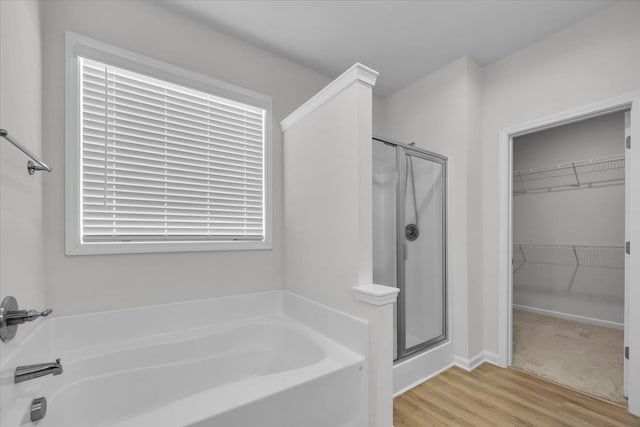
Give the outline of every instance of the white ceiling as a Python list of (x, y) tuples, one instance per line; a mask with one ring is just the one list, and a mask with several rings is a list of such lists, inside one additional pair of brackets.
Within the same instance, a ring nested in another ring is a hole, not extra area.
[(209, 24), (319, 72), (334, 78), (354, 63), (360, 62), (380, 72), (375, 94), (385, 97), (460, 57), (468, 55), (480, 64), (484, 65), (547, 36), (617, 2), (609, 0), (538, 0), (374, 1), (220, 1), (169, 0), (168, 5), (177, 10), (185, 12)]

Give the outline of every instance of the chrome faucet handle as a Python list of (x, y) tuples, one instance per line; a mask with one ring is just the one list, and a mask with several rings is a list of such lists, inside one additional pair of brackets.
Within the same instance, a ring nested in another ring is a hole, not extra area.
[(7, 311), (5, 314), (5, 320), (7, 325), (17, 325), (33, 321), (40, 317), (45, 317), (52, 313), (52, 309), (47, 309), (41, 312), (34, 310), (17, 310)]
[(0, 305), (0, 340), (7, 341), (13, 338), (16, 334), (17, 326), (24, 323), (33, 321), (40, 317), (46, 317), (52, 313), (53, 309), (47, 309), (43, 311), (31, 310), (20, 310), (15, 297), (9, 296), (4, 299)]
[(41, 312), (39, 312), (36, 310), (27, 310), (24, 316), (25, 321), (32, 321), (38, 318), (39, 317), (46, 317), (51, 314), (53, 310), (49, 308)]

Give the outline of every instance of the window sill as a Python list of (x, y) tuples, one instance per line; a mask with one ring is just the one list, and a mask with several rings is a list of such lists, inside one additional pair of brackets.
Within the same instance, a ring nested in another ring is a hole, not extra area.
[(67, 246), (65, 253), (70, 256), (83, 255), (116, 254), (159, 253), (191, 252), (208, 251), (268, 250), (272, 250), (272, 243), (266, 240), (258, 242), (230, 241), (202, 242), (135, 242), (131, 243), (121, 242), (82, 243), (80, 244)]

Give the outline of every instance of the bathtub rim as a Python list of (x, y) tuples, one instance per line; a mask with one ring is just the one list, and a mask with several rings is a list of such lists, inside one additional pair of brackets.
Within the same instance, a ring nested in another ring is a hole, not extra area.
[[(20, 364), (29, 363), (24, 356), (24, 349), (33, 346), (36, 339), (41, 347), (46, 346), (48, 356), (38, 352), (38, 359), (53, 357), (58, 352), (62, 351), (63, 346), (55, 345), (56, 328), (60, 327), (60, 323), (88, 319), (103, 319), (123, 313), (128, 314), (140, 314), (155, 309), (169, 308), (186, 310), (199, 304), (225, 304), (231, 300), (242, 306), (246, 301), (250, 302), (236, 318), (251, 323), (260, 317), (253, 310), (257, 305), (259, 313), (275, 314), (289, 319), (299, 326), (313, 333), (314, 337), (331, 343), (342, 352), (356, 357), (346, 357), (352, 362), (359, 364), (364, 373), (363, 377), (364, 385), (361, 403), (365, 405), (363, 419), (366, 426), (367, 409), (368, 371), (368, 343), (369, 323), (364, 320), (326, 306), (286, 290), (271, 290), (252, 293), (209, 298), (201, 300), (193, 300), (148, 306), (127, 308), (92, 313), (55, 316), (43, 322), (22, 338), (10, 353), (3, 352), (2, 369), (5, 370), (19, 360)], [(9, 420), (23, 420), (28, 410), (28, 402), (45, 386), (41, 385), (28, 392), (16, 392), (15, 389), (6, 394), (11, 394), (10, 399), (3, 399), (4, 406), (0, 412), (0, 420), (10, 426)], [(6, 387), (16, 387), (12, 384), (3, 386), (3, 395), (8, 391)], [(35, 380), (46, 383), (47, 378)], [(162, 336), (166, 331), (156, 335)], [(65, 352), (73, 350), (64, 348)]]

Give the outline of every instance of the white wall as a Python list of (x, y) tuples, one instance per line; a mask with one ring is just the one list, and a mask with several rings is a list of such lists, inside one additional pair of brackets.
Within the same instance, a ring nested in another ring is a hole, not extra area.
[[(46, 71), (43, 79), (45, 155), (56, 171), (45, 182), (45, 260), (47, 280), (47, 301), (58, 313), (67, 314), (250, 292), (281, 287), (283, 271), (283, 213), (282, 140), (278, 124), (280, 120), (328, 82), (328, 78), (226, 35), (165, 7), (161, 3), (134, 1), (121, 2), (103, 1), (45, 1), (43, 5), (43, 64)], [(64, 79), (64, 33), (67, 29), (71, 31), (215, 78), (272, 96), (273, 100), (274, 240), (273, 251), (208, 252), (90, 256), (64, 256)]]
[[(371, 130), (371, 101), (361, 106), (361, 83), (356, 83), (328, 101), (285, 132), (284, 162), (285, 166), (285, 219), (287, 226), (285, 230), (285, 289), (345, 312), (354, 313), (357, 309), (353, 299), (351, 287), (361, 283), (371, 283), (372, 271), (362, 273), (366, 276), (361, 278), (358, 244), (361, 224), (359, 201), (360, 193), (359, 174), (359, 156), (365, 156), (371, 163), (371, 146), (361, 147), (362, 141), (357, 139), (361, 127), (367, 127), (358, 122), (356, 114), (361, 109), (369, 112), (369, 134)], [(371, 192), (371, 183), (369, 183), (369, 200)]]
[[(353, 79), (355, 66), (322, 91), (318, 103), (313, 99), (299, 111), (308, 111), (304, 116), (284, 129), (285, 203), (285, 289), (333, 308), (363, 318), (369, 322), (369, 351), (366, 355), (369, 372), (369, 426), (384, 427), (392, 425), (392, 309), (390, 305), (375, 306), (358, 302), (354, 299), (352, 286), (372, 284), (372, 90), (367, 80)], [(307, 105), (315, 105), (314, 110), (306, 110)], [(331, 87), (344, 88), (335, 91)]]
[(473, 283), (469, 280), (470, 265), (468, 256), (470, 240), (469, 225), (474, 223), (468, 209), (469, 190), (472, 186), (476, 192), (482, 190), (470, 180), (469, 171), (481, 168), (477, 158), (469, 157), (479, 150), (477, 141), (477, 123), (480, 89), (480, 69), (470, 58), (461, 58), (400, 91), (376, 103), (374, 129), (375, 134), (405, 143), (415, 142), (417, 147), (446, 156), (449, 160), (448, 219), (449, 307), (452, 321), (449, 330), (455, 349), (455, 355), (467, 360), (482, 350), (482, 342), (479, 338), (479, 324), (471, 322), (469, 315), (482, 312), (481, 299), (476, 297), (482, 292), (481, 283), (474, 278)]
[(484, 87), (482, 109), (482, 174), (474, 176), (474, 180), (482, 180), (484, 188), (482, 203), (474, 202), (470, 209), (475, 212), (483, 212), (483, 251), (473, 254), (478, 258), (482, 257), (484, 265), (483, 283), (484, 289), (484, 349), (493, 354), (498, 351), (498, 193), (498, 135), (500, 130), (541, 117), (640, 89), (640, 2), (628, 1), (615, 5), (543, 40), (508, 56), (484, 68)]
[(625, 113), (621, 111), (541, 131), (528, 134), (514, 138), (513, 165), (514, 171), (530, 169), (585, 160), (614, 156), (624, 154), (625, 146), (624, 136), (625, 132)]
[[(39, 173), (29, 176), (26, 169), (27, 157), (4, 139), (0, 140), (0, 299), (10, 295), (17, 298), (21, 308), (32, 309), (44, 309), (44, 296), (43, 253), (42, 246), (43, 237), (42, 181), (53, 178), (53, 174)], [(0, 2), (0, 125), (36, 155), (41, 156), (43, 138), (41, 124), (41, 50), (40, 5), (36, 2)], [(35, 326), (35, 323), (21, 326), (15, 339), (8, 343), (0, 343), (2, 353), (8, 351)]]
[(482, 162), (481, 119), (482, 98), (484, 90), (483, 83), (483, 70), (472, 61), (469, 61), (467, 71), (467, 93), (466, 126), (464, 127), (468, 144), (467, 180), (468, 186), (467, 200), (469, 209), (467, 217), (468, 249), (467, 255), (468, 269), (468, 344), (468, 359), (481, 356), (484, 351), (483, 328), (481, 319), (486, 308), (483, 303), (483, 285), (482, 274), (484, 266), (481, 255), (484, 236), (482, 216), (475, 207), (481, 205), (484, 195), (484, 189), (483, 182), (476, 177), (481, 176), (484, 166)]
[[(575, 258), (571, 249), (525, 249), (525, 253), (531, 263), (525, 264), (514, 273), (514, 304), (532, 308), (549, 310), (567, 315), (573, 315), (622, 325), (624, 310), (624, 255), (622, 250), (616, 251), (589, 249), (578, 249), (578, 255), (584, 266), (575, 271)], [(623, 246), (625, 239), (625, 185), (616, 185), (596, 188), (515, 195), (513, 199), (513, 243), (557, 245), (610, 245)], [(514, 170), (523, 170), (623, 154), (625, 122), (623, 111), (514, 138), (513, 158)], [(538, 264), (550, 258), (557, 264)], [(612, 176), (625, 176), (620, 172)], [(574, 270), (577, 274), (571, 283)], [(606, 268), (591, 267), (595, 264)]]

